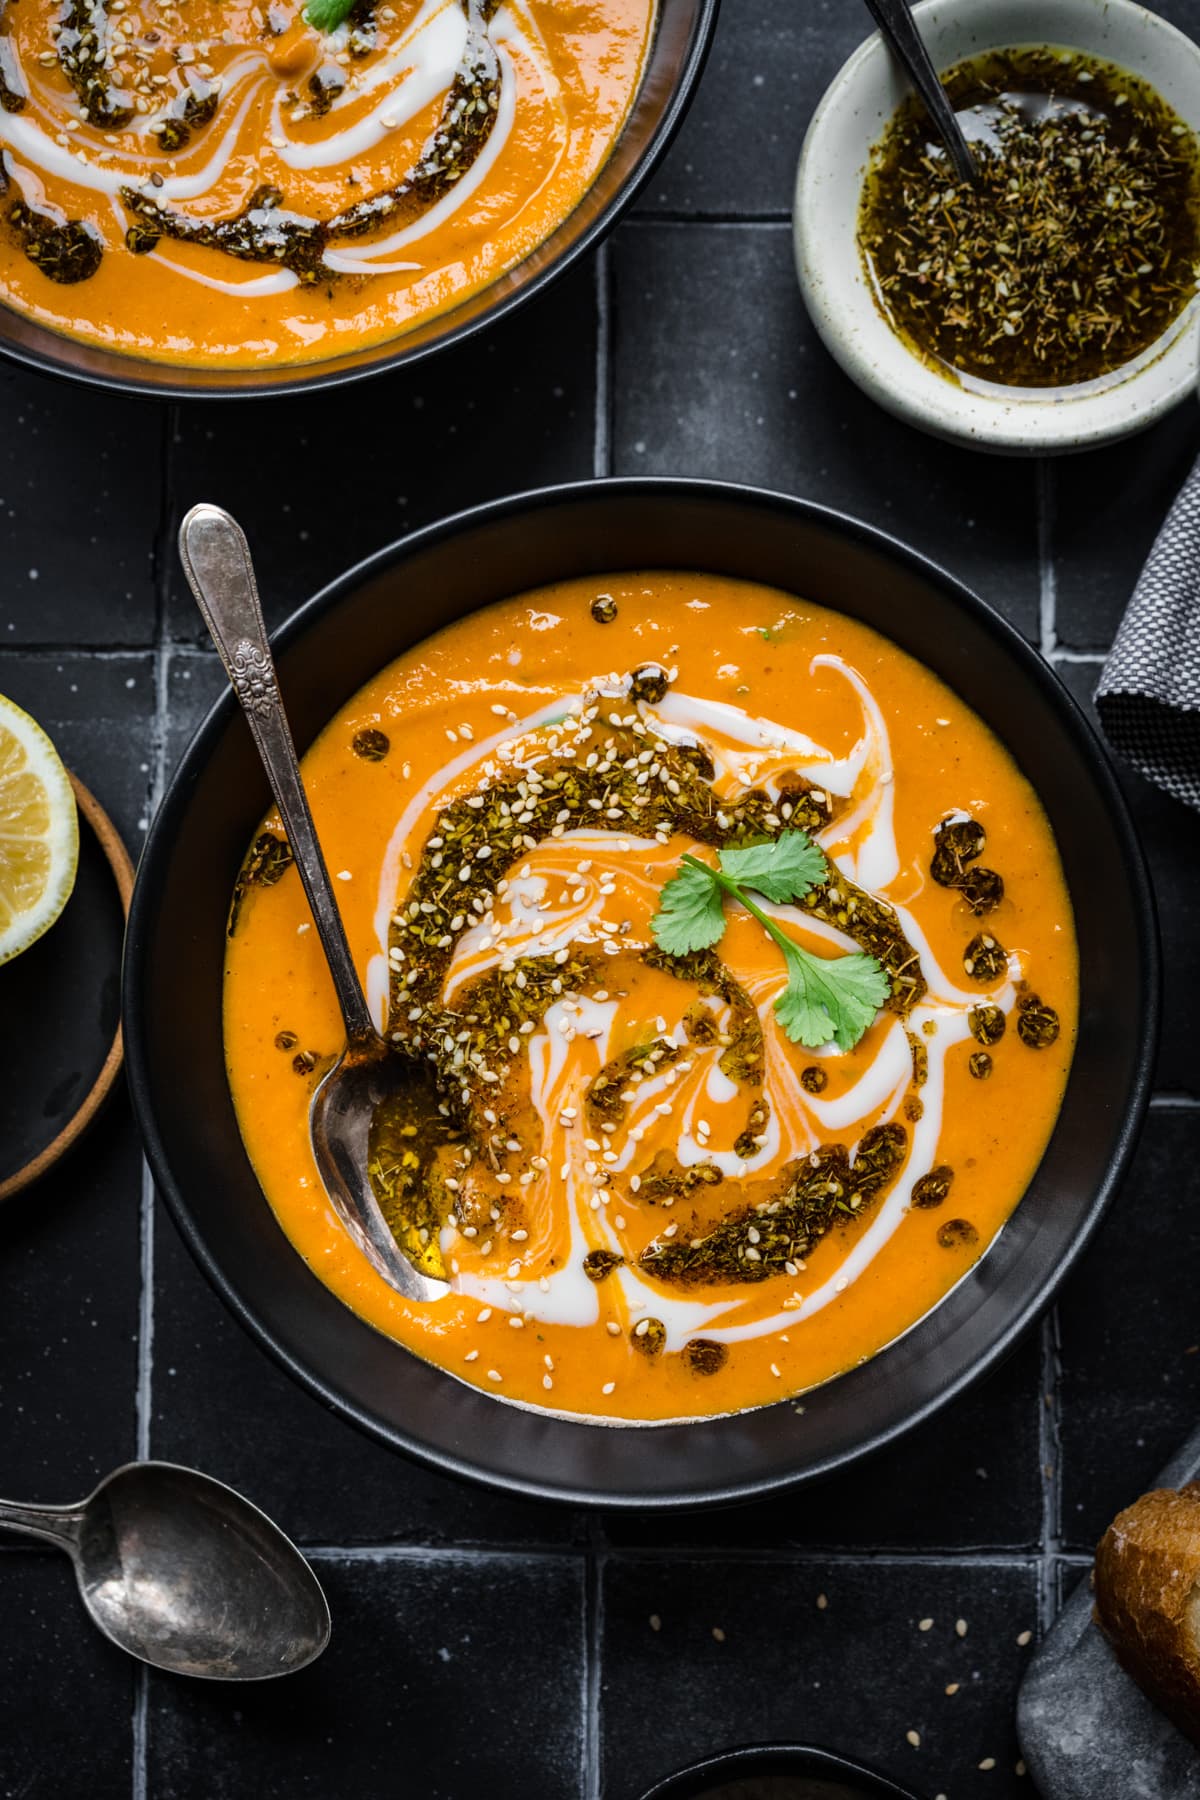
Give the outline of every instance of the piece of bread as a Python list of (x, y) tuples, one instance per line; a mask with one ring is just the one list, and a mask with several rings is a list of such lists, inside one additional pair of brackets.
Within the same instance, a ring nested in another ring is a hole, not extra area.
[(1094, 1569), (1095, 1617), (1125, 1669), (1157, 1705), (1198, 1745), (1200, 1741), (1200, 1480), (1178, 1490), (1160, 1489), (1146, 1494), (1115, 1518), (1098, 1547)]

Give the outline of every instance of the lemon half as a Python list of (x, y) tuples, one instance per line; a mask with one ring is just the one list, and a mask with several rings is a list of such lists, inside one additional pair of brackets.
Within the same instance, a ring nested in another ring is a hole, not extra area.
[(49, 738), (37, 723), (11, 701), (0, 695), (0, 965), (28, 947), (56, 921), (68, 900), (76, 877), (79, 838), (76, 802), (68, 773)]

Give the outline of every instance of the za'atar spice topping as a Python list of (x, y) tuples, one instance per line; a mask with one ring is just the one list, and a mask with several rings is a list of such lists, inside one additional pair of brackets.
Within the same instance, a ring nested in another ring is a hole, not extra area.
[(1149, 349), (1178, 317), (1196, 292), (1200, 255), (1200, 171), (1195, 134), (1151, 86), (1112, 65), (1076, 52), (1038, 46), (993, 51), (952, 68), (941, 77), (977, 159), (978, 180), (961, 181), (915, 96), (897, 111), (875, 151), (859, 206), (859, 244), (878, 303), (894, 329), (918, 355), (944, 372), (1003, 386), (1062, 387), (1107, 376)]

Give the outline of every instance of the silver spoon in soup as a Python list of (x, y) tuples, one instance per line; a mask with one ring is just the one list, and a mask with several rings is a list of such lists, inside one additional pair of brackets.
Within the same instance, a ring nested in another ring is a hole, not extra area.
[(449, 1284), (420, 1271), (399, 1246), (383, 1214), (368, 1174), (370, 1130), (378, 1108), (414, 1079), (412, 1066), (391, 1049), (375, 1026), (353, 959), (302, 781), (263, 618), (247, 540), (233, 517), (213, 504), (193, 506), (180, 525), (179, 548), (186, 577), (224, 665), (262, 761), (313, 916), (345, 1026), (346, 1048), (313, 1094), (309, 1127), (317, 1169), (345, 1230), (380, 1275), (405, 1298), (426, 1301), (446, 1295)]

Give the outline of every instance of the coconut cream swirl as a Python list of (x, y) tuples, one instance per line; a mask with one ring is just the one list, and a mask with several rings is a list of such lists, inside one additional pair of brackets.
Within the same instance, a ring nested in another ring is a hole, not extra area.
[[(691, 696), (641, 672), (521, 713), (518, 689), (494, 734), (459, 750), (412, 796), (392, 835), (381, 873), (369, 991), (378, 1018), (398, 1043), (436, 1060), (447, 1118), (460, 1101), (474, 1119), (483, 1156), (453, 1150), (436, 1242), (456, 1290), (530, 1320), (590, 1327), (601, 1317), (595, 1269), (603, 1268), (605, 1314), (617, 1296), (625, 1330), (651, 1320), (666, 1350), (680, 1350), (698, 1335), (717, 1345), (785, 1331), (830, 1304), (879, 1255), (938, 1161), (947, 1052), (970, 1035), (969, 1015), (981, 1000), (942, 969), (911, 911), (892, 891), (901, 873), (893, 821), (893, 773), (888, 728), (866, 681), (838, 655), (822, 655), (811, 666), (840, 675), (857, 696), (862, 726), (852, 752), (839, 757), (803, 734), (729, 704)], [(767, 909), (801, 944), (876, 951), (891, 981), (891, 996), (828, 1098), (822, 1097), (837, 1050), (802, 1051), (784, 1035), (773, 1010), (785, 971), (753, 954), (747, 915), (732, 918), (716, 962), (665, 970), (648, 1019), (636, 969), (664, 970), (648, 926), (682, 849), (734, 832), (770, 834), (802, 824), (818, 840), (832, 871), (822, 893)], [(768, 1300), (758, 1281), (759, 1235), (751, 1225), (738, 1250), (746, 1280), (694, 1299), (671, 1275), (678, 1228), (671, 1209), (697, 1182), (732, 1215), (741, 1197), (804, 1181), (805, 1159), (819, 1170), (835, 1136), (850, 1146), (844, 1212), (864, 1204), (865, 1226), (845, 1241), (834, 1270), (811, 1286), (803, 1259), (781, 1265)], [(456, 833), (467, 809), (498, 806), (509, 837), (493, 879), (480, 889), (478, 864), (493, 848)], [(471, 1024), (495, 993), (515, 1001), (510, 1039), (489, 1051)], [(1015, 954), (986, 1000), (1009, 1012), (1022, 971)], [(461, 892), (469, 897), (448, 921), (428, 895)], [(413, 836), (433, 809), (437, 827), (422, 847)], [(646, 828), (630, 823), (641, 804)]]

